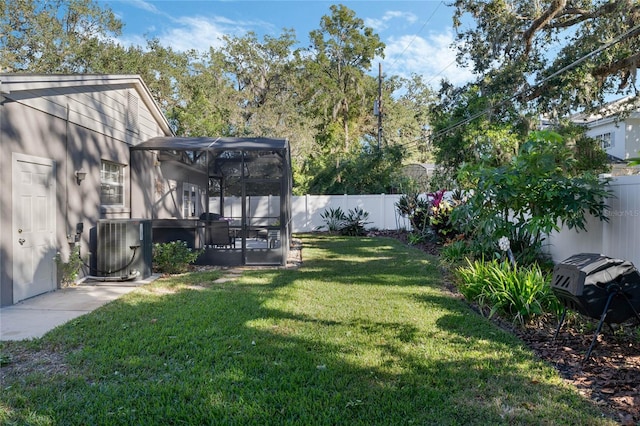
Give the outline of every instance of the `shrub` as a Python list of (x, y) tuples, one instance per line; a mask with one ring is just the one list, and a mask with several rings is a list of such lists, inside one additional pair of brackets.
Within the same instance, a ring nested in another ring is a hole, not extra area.
[(371, 222), (367, 221), (369, 213), (360, 208), (350, 209), (346, 215), (339, 206), (338, 208), (326, 210), (320, 214), (326, 225), (318, 227), (318, 229), (322, 229), (326, 228), (329, 232), (336, 232), (342, 235), (353, 236), (360, 236), (366, 234), (365, 225)]
[(440, 260), (446, 265), (454, 265), (458, 263), (471, 256), (472, 256), (472, 251), (469, 242), (462, 239), (457, 239), (448, 241), (443, 245), (440, 251)]
[(153, 261), (154, 269), (159, 272), (170, 274), (182, 273), (187, 271), (189, 265), (196, 261), (202, 251), (195, 251), (188, 247), (186, 242), (182, 241), (174, 241), (167, 243), (156, 243), (153, 247)]
[(412, 236), (416, 244), (428, 240), (444, 241), (449, 238), (455, 237), (459, 232), (455, 226), (451, 219), (451, 213), (456, 206), (462, 203), (462, 198), (458, 198), (454, 195), (451, 199), (445, 199), (446, 190), (442, 189), (432, 193), (426, 194), (426, 198), (422, 197), (418, 194), (404, 195), (400, 198), (396, 204), (396, 208), (401, 215), (408, 218), (412, 227)]
[(455, 207), (464, 203), (462, 194), (458, 191), (452, 193), (452, 197), (448, 200), (444, 198), (446, 190), (439, 190), (435, 192), (428, 194), (431, 203), (429, 224), (436, 237), (441, 241), (454, 237), (460, 233), (452, 220), (451, 215)]
[(429, 213), (430, 203), (426, 198), (421, 198), (419, 194), (415, 193), (410, 195), (402, 195), (396, 204), (396, 207), (401, 215), (407, 217), (412, 227), (412, 232), (419, 234), (423, 234), (428, 227), (429, 223)]
[(326, 224), (317, 228), (322, 229), (326, 228), (330, 232), (338, 232), (342, 227), (346, 218), (345, 214), (340, 207), (335, 209), (331, 208), (327, 210), (320, 214), (321, 217)]
[(511, 240), (514, 256), (521, 261), (531, 263), (542, 255), (541, 250), (545, 235), (564, 226), (570, 229), (584, 230), (589, 216), (608, 221), (606, 214), (607, 205), (606, 200), (610, 193), (607, 187), (607, 182), (592, 174), (581, 172), (576, 166), (576, 162), (561, 136), (552, 132), (531, 132), (529, 139), (521, 145), (518, 155), (509, 163), (496, 167), (479, 164), (462, 167), (457, 179), (470, 193), (466, 203), (454, 209), (452, 216), (454, 222), (471, 238), (478, 240), (493, 241), (505, 236)]
[(535, 316), (547, 313), (558, 314), (561, 310), (560, 302), (552, 293), (549, 283), (549, 276), (544, 274), (538, 266), (524, 267), (515, 267), (508, 263), (492, 260), (488, 262), (477, 260), (473, 262), (469, 260), (466, 266), (457, 268), (456, 275), (460, 291), (466, 299), (477, 303), (483, 308), (489, 308), (489, 318), (496, 314), (523, 324), (529, 321)]
[(369, 213), (360, 208), (356, 208), (349, 211), (346, 217), (340, 230), (341, 235), (356, 236), (361, 236), (366, 234), (365, 225), (369, 223), (367, 220), (369, 216)]
[(57, 252), (54, 258), (58, 269), (58, 274), (60, 277), (60, 283), (63, 288), (72, 285), (74, 285), (79, 276), (79, 272), (84, 263), (80, 255), (80, 246), (76, 244), (72, 248), (69, 254), (68, 261), (63, 261), (61, 253)]

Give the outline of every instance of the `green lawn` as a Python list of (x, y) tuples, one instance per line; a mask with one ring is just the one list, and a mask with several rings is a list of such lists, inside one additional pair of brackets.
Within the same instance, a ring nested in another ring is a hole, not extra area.
[(0, 423), (46, 425), (215, 425), (224, 424), (247, 425), (287, 424), (306, 425), (454, 425), (543, 424), (594, 425), (611, 424), (597, 410), (513, 337), (473, 312), (466, 304), (445, 292), (437, 259), (389, 238), (350, 238), (315, 235), (302, 237), (304, 265), (296, 270), (266, 269), (247, 271), (236, 281), (213, 285), (220, 272), (198, 273), (162, 279), (137, 290), (34, 341), (2, 343), (2, 357), (12, 359), (14, 369), (25, 354), (36, 352), (38, 361), (16, 379), (3, 379)]

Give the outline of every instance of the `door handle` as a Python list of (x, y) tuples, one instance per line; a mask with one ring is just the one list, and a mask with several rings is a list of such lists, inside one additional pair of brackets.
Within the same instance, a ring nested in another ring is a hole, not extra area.
[(20, 238), (18, 241), (20, 245), (23, 245), (24, 244), (26, 240), (24, 238)]

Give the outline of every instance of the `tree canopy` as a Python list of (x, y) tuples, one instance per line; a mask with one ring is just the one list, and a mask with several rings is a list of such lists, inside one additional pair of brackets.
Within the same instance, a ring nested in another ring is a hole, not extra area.
[[(284, 137), (290, 140), (294, 165), (296, 193), (315, 192), (360, 193), (390, 191), (400, 183), (397, 172), (404, 163), (435, 160), (454, 175), (462, 163), (475, 162), (496, 166), (509, 162), (532, 127), (536, 113), (563, 112), (597, 106), (607, 92), (635, 93), (636, 64), (639, 58), (640, 4), (631, 0), (592, 1), (456, 0), (454, 22), (458, 32), (459, 61), (471, 64), (479, 79), (459, 89), (445, 82), (437, 95), (420, 76), (382, 75), (380, 81), (371, 73), (374, 60), (384, 56), (385, 45), (375, 31), (345, 5), (333, 5), (308, 35), (308, 42), (300, 43), (293, 29), (261, 37), (254, 33), (223, 37), (220, 47), (210, 47), (207, 52), (177, 51), (150, 38), (144, 46), (123, 46), (116, 41), (123, 24), (108, 7), (95, 0), (0, 0), (0, 72), (140, 74), (178, 135), (199, 136), (203, 135)], [(379, 95), (382, 86), (383, 140), (378, 146), (378, 122), (372, 108)], [(603, 156), (582, 141), (581, 150), (591, 156), (585, 164), (597, 164)]]
[(94, 63), (98, 62), (103, 47), (109, 44), (109, 38), (119, 35), (123, 26), (110, 9), (102, 9), (99, 4), (91, 0), (54, 0), (45, 2), (34, 0), (1, 0), (0, 5), (0, 45), (2, 52), (0, 59), (0, 71), (5, 72), (16, 72), (25, 71), (37, 73), (79, 73), (92, 72)]
[(640, 3), (633, 0), (550, 0), (540, 1), (518, 0), (455, 0), (454, 24), (458, 32), (458, 58), (461, 63), (472, 65), (474, 71), (481, 76), (484, 90), (503, 94), (503, 99), (516, 102), (523, 108), (536, 106), (546, 112), (557, 111), (560, 115), (572, 110), (596, 108), (602, 104), (607, 93), (636, 94), (635, 78), (640, 55)]

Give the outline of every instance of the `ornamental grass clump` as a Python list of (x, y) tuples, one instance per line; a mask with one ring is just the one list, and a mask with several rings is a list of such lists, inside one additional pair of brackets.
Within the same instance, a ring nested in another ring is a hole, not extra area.
[(482, 307), (489, 310), (488, 317), (498, 315), (519, 323), (524, 324), (537, 316), (547, 313), (560, 313), (560, 303), (552, 293), (549, 282), (549, 276), (544, 274), (539, 266), (520, 267), (497, 260), (488, 261), (478, 260), (472, 261), (468, 260), (467, 265), (456, 269), (459, 289), (467, 300), (477, 303)]

